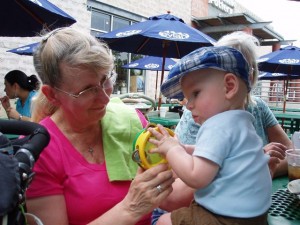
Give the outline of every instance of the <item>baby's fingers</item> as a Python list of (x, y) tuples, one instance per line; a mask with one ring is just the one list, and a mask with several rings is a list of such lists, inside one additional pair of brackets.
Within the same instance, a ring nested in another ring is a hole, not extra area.
[(155, 138), (160, 139), (164, 136), (154, 128), (150, 127), (147, 129)]
[(169, 136), (169, 132), (165, 129), (166, 128), (161, 125), (159, 123), (157, 126), (159, 129), (161, 133), (162, 134), (164, 135), (162, 136)]
[(159, 143), (159, 141), (157, 139), (153, 138), (149, 138), (148, 142), (153, 144), (157, 146)]

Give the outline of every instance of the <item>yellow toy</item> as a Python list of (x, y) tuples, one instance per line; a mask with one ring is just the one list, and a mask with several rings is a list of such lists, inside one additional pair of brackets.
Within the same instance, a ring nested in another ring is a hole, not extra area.
[[(159, 154), (157, 153), (149, 153), (149, 150), (156, 147), (156, 146), (149, 142), (148, 143), (149, 138), (154, 138), (150, 132), (145, 128), (137, 135), (136, 139), (133, 144), (133, 149), (134, 151), (132, 155), (132, 159), (142, 167), (142, 168), (147, 169), (162, 163), (167, 163), (166, 159)], [(153, 127), (158, 131), (159, 131), (158, 127), (154, 124), (151, 124), (147, 127)], [(170, 129), (166, 128), (171, 136), (174, 136), (174, 132)]]

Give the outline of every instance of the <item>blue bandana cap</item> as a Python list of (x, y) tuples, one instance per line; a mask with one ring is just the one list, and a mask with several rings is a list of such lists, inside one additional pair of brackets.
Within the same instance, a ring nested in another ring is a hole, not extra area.
[(204, 69), (209, 68), (223, 71), (231, 73), (235, 75), (244, 80), (247, 86), (249, 93), (251, 89), (250, 80), (250, 71), (248, 63), (241, 52), (235, 49), (230, 47), (223, 47), (203, 47), (196, 50), (192, 52), (185, 56), (173, 66), (169, 73), (166, 81), (162, 84), (161, 88), (161, 92), (165, 97), (170, 98), (175, 98), (180, 99), (184, 98), (181, 88), (180, 80), (186, 74), (196, 70)]

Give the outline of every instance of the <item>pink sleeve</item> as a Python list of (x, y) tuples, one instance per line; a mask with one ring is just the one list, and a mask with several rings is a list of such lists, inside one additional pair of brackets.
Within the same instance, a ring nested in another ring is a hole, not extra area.
[(136, 111), (138, 115), (140, 120), (143, 127), (144, 128), (147, 126), (148, 122), (146, 118), (142, 113), (140, 110), (136, 109)]

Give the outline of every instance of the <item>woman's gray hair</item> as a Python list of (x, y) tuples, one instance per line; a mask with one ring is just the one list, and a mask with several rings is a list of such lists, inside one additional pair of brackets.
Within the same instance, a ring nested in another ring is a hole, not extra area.
[(248, 63), (252, 73), (252, 77), (251, 82), (252, 86), (255, 86), (259, 74), (258, 70), (258, 66), (256, 61), (257, 57), (257, 54), (256, 54), (258, 46), (260, 45), (259, 40), (255, 37), (242, 31), (237, 31), (232, 33), (225, 35), (218, 40), (215, 45), (216, 46), (227, 46), (232, 47), (239, 50), (244, 56)]
[(110, 72), (113, 68), (113, 57), (107, 45), (103, 42), (97, 39), (90, 34), (86, 34), (73, 28), (67, 27), (65, 28), (59, 28), (51, 32), (44, 37), (34, 55), (33, 59), (35, 68), (39, 76), (43, 83), (52, 86), (52, 87), (57, 86), (62, 82), (62, 76), (60, 72), (60, 64), (65, 63), (70, 66), (75, 67), (79, 67), (83, 66), (98, 71), (100, 70)]

